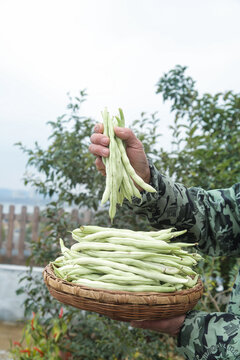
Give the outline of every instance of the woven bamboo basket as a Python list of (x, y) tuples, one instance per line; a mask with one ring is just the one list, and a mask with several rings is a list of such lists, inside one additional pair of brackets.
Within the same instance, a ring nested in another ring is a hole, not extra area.
[(98, 313), (107, 316), (112, 319), (121, 321), (142, 320), (146, 319), (151, 320), (166, 318), (170, 318), (184, 314), (193, 309), (201, 297), (203, 292), (203, 282), (199, 279), (195, 287), (187, 290), (178, 291), (173, 293), (141, 292), (114, 291), (91, 288), (66, 281), (56, 277), (51, 266), (47, 265), (43, 272), (44, 280), (52, 296), (62, 303), (84, 310)]

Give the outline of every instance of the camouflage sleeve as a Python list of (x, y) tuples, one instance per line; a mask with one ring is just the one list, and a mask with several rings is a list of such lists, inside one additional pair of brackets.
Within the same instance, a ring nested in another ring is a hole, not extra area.
[[(153, 227), (158, 228), (173, 226), (188, 230), (186, 241), (198, 241), (200, 251), (211, 256), (230, 255), (240, 256), (240, 184), (235, 184), (231, 188), (207, 191), (197, 187), (187, 188), (181, 184), (173, 182), (170, 178), (160, 174), (150, 162), (151, 176), (151, 185), (158, 191), (152, 194), (143, 192), (141, 200), (134, 199), (133, 204), (129, 205), (135, 212), (146, 216)], [(233, 359), (240, 359), (240, 273), (238, 275), (226, 313), (218, 312), (210, 313), (199, 311), (192, 311), (188, 313), (180, 332), (178, 340), (178, 351), (189, 360), (206, 359), (212, 360)]]
[(225, 313), (217, 312), (208, 314), (208, 313), (197, 311), (191, 311), (187, 315), (178, 340), (178, 351), (188, 360), (201, 360), (205, 359), (212, 360), (221, 360), (225, 359), (234, 360), (240, 360), (240, 317), (231, 313)]
[(156, 228), (164, 228), (174, 226), (180, 229), (188, 229), (186, 241), (193, 242), (198, 242), (200, 251), (206, 254), (214, 256), (229, 255), (240, 255), (240, 183), (236, 184), (229, 188), (216, 190), (206, 191), (200, 188), (196, 187), (187, 188), (181, 184), (173, 182), (170, 178), (159, 173), (150, 161), (151, 179), (151, 185), (158, 191), (155, 193), (142, 192), (142, 199), (135, 198), (132, 204), (127, 204), (135, 213), (147, 216), (151, 225)]
[(218, 312), (210, 313), (199, 311), (192, 311), (188, 313), (180, 332), (178, 339), (178, 350), (188, 360), (212, 359), (216, 360), (229, 359), (240, 360), (240, 271), (239, 271), (231, 296), (230, 301), (228, 305), (227, 312), (223, 313)]
[(230, 313), (240, 316), (240, 269), (234, 285), (232, 291), (228, 305), (227, 310)]

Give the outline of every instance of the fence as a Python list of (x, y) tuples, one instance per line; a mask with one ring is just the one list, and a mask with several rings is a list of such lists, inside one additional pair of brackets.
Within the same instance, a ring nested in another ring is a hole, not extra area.
[[(30, 250), (27, 244), (31, 241), (37, 241), (39, 236), (39, 229), (40, 223), (44, 221), (44, 219), (41, 215), (39, 207), (35, 206), (32, 213), (28, 213), (27, 206), (22, 206), (20, 214), (15, 214), (15, 205), (10, 205), (8, 214), (3, 212), (3, 205), (0, 205), (0, 263), (21, 265), (25, 265), (27, 257), (30, 255)], [(91, 213), (88, 211), (84, 211), (80, 212), (77, 208), (71, 211), (71, 218), (79, 223), (89, 223), (91, 219)]]

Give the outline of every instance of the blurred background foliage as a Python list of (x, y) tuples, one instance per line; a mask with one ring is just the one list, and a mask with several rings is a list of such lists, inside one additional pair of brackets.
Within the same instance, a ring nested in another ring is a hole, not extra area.
[[(163, 101), (170, 103), (173, 119), (171, 128), (171, 151), (161, 148), (161, 120), (156, 112), (150, 115), (143, 112), (138, 119), (132, 122), (131, 128), (142, 142), (146, 152), (159, 170), (188, 187), (198, 186), (208, 189), (229, 187), (240, 180), (240, 142), (238, 141), (240, 133), (240, 95), (230, 91), (214, 94), (199, 94), (194, 80), (186, 74), (187, 67), (178, 65), (160, 78), (156, 86), (156, 93), (162, 96)], [(37, 142), (34, 149), (28, 149), (19, 142), (18, 146), (28, 157), (27, 169), (32, 173), (26, 172), (25, 184), (29, 184), (40, 193), (52, 197), (53, 200), (44, 211), (47, 221), (42, 229), (38, 242), (31, 244), (32, 252), (31, 260), (35, 265), (44, 266), (59, 255), (59, 236), (70, 242), (68, 231), (80, 225), (71, 221), (68, 212), (63, 210), (67, 205), (92, 210), (92, 223), (101, 226), (111, 226), (108, 214), (108, 204), (105, 208), (99, 205), (105, 185), (105, 179), (95, 169), (95, 159), (88, 149), (95, 120), (81, 115), (81, 105), (87, 98), (86, 90), (82, 90), (76, 98), (70, 96), (66, 113), (47, 124), (52, 128), (48, 147), (44, 150)], [(175, 349), (175, 340), (167, 336), (143, 330), (130, 328), (128, 324), (117, 322), (95, 314), (85, 313), (70, 307), (64, 307), (64, 319), (68, 325), (66, 332), (54, 340), (54, 346), (58, 345), (60, 351), (68, 350), (72, 359), (94, 360), (133, 359), (151, 360), (156, 359), (181, 359)], [(238, 259), (222, 257), (213, 259), (204, 255), (204, 262), (200, 263), (198, 269), (204, 281), (205, 293), (197, 308), (208, 311), (224, 311), (230, 290), (236, 275)], [(18, 293), (25, 292), (29, 296), (24, 304), (27, 316), (33, 311), (38, 314), (38, 320), (48, 335), (51, 331), (59, 314), (61, 305), (50, 296), (42, 280), (33, 276), (30, 267), (27, 276), (29, 285), (19, 288)], [(146, 230), (150, 229), (146, 219), (136, 215), (123, 205), (118, 211), (113, 223), (114, 227)], [(38, 348), (42, 344), (39, 339)]]

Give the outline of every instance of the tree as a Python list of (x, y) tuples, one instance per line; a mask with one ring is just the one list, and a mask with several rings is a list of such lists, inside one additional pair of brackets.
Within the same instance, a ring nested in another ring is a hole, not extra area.
[(206, 189), (221, 188), (228, 187), (239, 181), (240, 177), (240, 161), (239, 157), (240, 147), (240, 142), (238, 141), (240, 130), (240, 94), (235, 94), (231, 91), (214, 95), (206, 93), (201, 96), (195, 88), (195, 83), (191, 77), (185, 75), (187, 67), (176, 66), (176, 68), (170, 71), (161, 78), (157, 85), (157, 94), (162, 94), (163, 100), (171, 102), (171, 111), (174, 115), (174, 125), (171, 126), (172, 132), (172, 142), (174, 150), (169, 153), (162, 151), (161, 162), (160, 166), (172, 176), (187, 186), (200, 186)]

